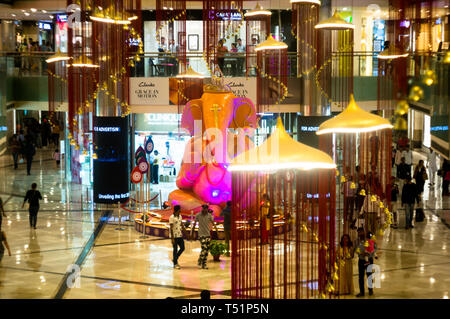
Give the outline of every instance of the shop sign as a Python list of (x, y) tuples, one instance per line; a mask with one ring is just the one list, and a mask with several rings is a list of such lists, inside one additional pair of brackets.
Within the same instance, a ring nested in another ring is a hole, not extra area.
[(228, 21), (226, 20), (238, 21), (242, 20), (242, 16), (240, 12), (236, 11), (231, 12), (229, 11), (218, 11), (210, 10), (209, 13), (209, 19), (211, 20), (215, 20), (216, 17), (218, 19), (216, 20)]
[(39, 26), (38, 24), (39, 29), (47, 30), (51, 30), (52, 29), (51, 24), (42, 22), (39, 22)]
[(150, 78), (139, 77), (135, 78), (130, 78), (130, 105), (169, 105), (169, 78)]
[(230, 87), (230, 88), (235, 95), (239, 97), (246, 97), (250, 99), (253, 103), (256, 103), (256, 78), (235, 77), (237, 78), (228, 78), (230, 79), (225, 78), (225, 84)]

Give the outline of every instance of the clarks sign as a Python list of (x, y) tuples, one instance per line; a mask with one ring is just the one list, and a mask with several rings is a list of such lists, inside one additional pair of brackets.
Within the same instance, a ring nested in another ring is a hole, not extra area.
[(169, 105), (169, 82), (168, 78), (130, 78), (130, 105)]
[(254, 102), (252, 103), (256, 103), (256, 78), (255, 78), (236, 77), (228, 80), (225, 77), (224, 80), (225, 84), (228, 85), (234, 94), (239, 97), (245, 97), (249, 98)]

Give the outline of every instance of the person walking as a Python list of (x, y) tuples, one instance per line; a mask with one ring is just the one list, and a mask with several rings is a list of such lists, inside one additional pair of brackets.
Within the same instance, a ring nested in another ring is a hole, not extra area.
[(442, 187), (442, 196), (449, 196), (449, 192), (450, 174), (450, 161), (449, 161), (446, 159), (445, 158), (441, 168), (441, 177), (443, 178)]
[(18, 159), (20, 154), (21, 148), (22, 150), (22, 145), (17, 134), (15, 134), (10, 138), (9, 145), (13, 159), (14, 165), (14, 169), (17, 169), (18, 167)]
[(262, 201), (260, 204), (260, 216), (261, 238), (261, 244), (263, 245), (268, 243), (269, 241), (270, 219), (270, 213), (271, 205), (269, 196), (267, 194), (263, 194), (262, 197)]
[(60, 153), (58, 149), (55, 149), (54, 153), (53, 154), (53, 158), (56, 162), (56, 167), (59, 168), (60, 162)]
[(9, 257), (10, 255), (11, 257), (11, 252), (7, 239), (5, 232), (0, 229), (0, 262), (1, 262), (4, 255), (5, 248), (7, 249)]
[(424, 189), (424, 186), (425, 182), (428, 178), (424, 164), (424, 160), (420, 160), (418, 164), (415, 168), (413, 177), (415, 180), (419, 196), (423, 193)]
[(185, 249), (185, 246), (183, 237), (183, 233), (185, 233), (185, 227), (183, 223), (182, 217), (180, 214), (180, 209), (181, 211), (180, 205), (175, 205), (173, 214), (169, 217), (170, 232), (173, 249), (173, 264), (174, 268), (179, 269), (181, 268), (177, 261)]
[(25, 196), (24, 201), (22, 207), (22, 209), (27, 201), (28, 201), (29, 205), (29, 217), (30, 227), (36, 229), (37, 217), (39, 209), (39, 200), (43, 200), (42, 199), (41, 193), (37, 190), (37, 185), (38, 184), (34, 183), (31, 186), (31, 190), (28, 190)]
[[(358, 237), (356, 244), (356, 251), (358, 255), (358, 268), (359, 286), (360, 292), (355, 297), (365, 297), (365, 289), (364, 285), (366, 273), (369, 278), (370, 274), (366, 272), (369, 264), (373, 263), (373, 259), (370, 261), (369, 254), (366, 250), (365, 243), (366, 243), (365, 236), (364, 228), (361, 227), (357, 229)], [(373, 295), (373, 288), (368, 288), (369, 292), (369, 295)]]
[(399, 189), (395, 179), (395, 177), (391, 177), (391, 211), (393, 215), (393, 222), (391, 226), (392, 228), (396, 229), (398, 226), (398, 201)]
[(151, 181), (154, 184), (159, 184), (159, 163), (161, 160), (159, 154), (160, 153), (156, 150), (155, 150), (152, 164)]
[(397, 171), (397, 177), (400, 181), (400, 188), (402, 189), (403, 186), (407, 178), (411, 178), (409, 166), (406, 164), (405, 159), (404, 157), (401, 158), (401, 162), (398, 166)]
[(0, 231), (2, 227), (2, 219), (3, 217), (7, 217), (7, 215), (6, 215), (4, 210), (2, 198), (0, 198)]
[(430, 147), (430, 152), (428, 155), (427, 160), (429, 175), (429, 186), (430, 188), (434, 186), (436, 171), (437, 173), (437, 157), (435, 152)]
[(227, 201), (227, 204), (220, 214), (220, 216), (224, 218), (224, 222), (223, 223), (225, 239), (226, 247), (226, 256), (230, 256), (230, 243), (229, 245), (231, 234), (231, 201)]
[(27, 169), (27, 175), (30, 175), (33, 158), (36, 152), (35, 148), (33, 144), (32, 139), (30, 135), (27, 135), (25, 139), (24, 150), (23, 152), (26, 159)]
[(403, 187), (402, 192), (402, 204), (405, 208), (405, 212), (406, 224), (405, 229), (414, 228), (412, 224), (414, 209), (415, 202), (419, 203), (420, 199), (419, 194), (417, 187), (412, 181), (411, 177), (406, 178), (406, 183)]
[(408, 143), (402, 153), (402, 156), (403, 158), (404, 156), (406, 165), (408, 165), (409, 169), (408, 171), (410, 176), (411, 174), (411, 170), (412, 166), (413, 156), (412, 152), (410, 148), (410, 146)]
[(217, 227), (214, 221), (213, 215), (209, 213), (209, 206), (205, 204), (206, 205), (202, 205), (202, 210), (200, 213), (196, 214), (193, 226), (191, 232), (191, 238), (194, 238), (193, 233), (197, 223), (199, 224), (198, 231), (198, 238), (201, 244), (201, 251), (198, 260), (198, 264), (199, 268), (204, 269), (208, 269), (207, 264), (207, 259), (209, 251), (210, 241), (211, 240), (210, 236), (210, 228), (211, 224), (214, 226), (217, 233)]
[(339, 269), (338, 291), (339, 295), (354, 294), (353, 273), (353, 263), (354, 251), (353, 244), (348, 234), (344, 234), (341, 238), (340, 245), (338, 253), (338, 257), (341, 262)]

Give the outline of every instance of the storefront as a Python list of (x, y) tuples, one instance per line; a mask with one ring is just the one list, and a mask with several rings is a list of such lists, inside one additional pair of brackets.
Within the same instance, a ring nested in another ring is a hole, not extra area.
[(154, 150), (151, 154), (150, 159), (152, 160), (154, 156), (154, 152), (158, 151), (162, 163), (159, 168), (160, 183), (169, 182), (175, 182), (176, 176), (181, 166), (181, 162), (183, 157), (186, 144), (191, 138), (187, 133), (179, 129), (179, 124), (181, 120), (181, 114), (173, 113), (148, 113), (146, 114), (135, 114), (135, 135), (134, 140), (135, 150), (144, 145), (146, 139), (151, 138), (154, 145)]
[(56, 16), (55, 33), (55, 51), (59, 50), (58, 49), (62, 52), (67, 52), (67, 38), (68, 34), (67, 33), (68, 31), (67, 14), (57, 14)]

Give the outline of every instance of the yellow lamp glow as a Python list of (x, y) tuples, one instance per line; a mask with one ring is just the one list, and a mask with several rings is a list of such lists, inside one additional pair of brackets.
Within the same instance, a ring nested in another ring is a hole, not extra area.
[(275, 171), (281, 169), (300, 169), (304, 170), (315, 169), (335, 169), (336, 165), (331, 157), (326, 153), (296, 141), (287, 133), (280, 118), (278, 117), (276, 129), (260, 146), (251, 149), (241, 154), (234, 159), (229, 168), (230, 171)]
[(315, 29), (339, 30), (352, 29), (356, 28), (353, 24), (349, 23), (343, 19), (339, 17), (337, 10), (336, 9), (333, 15), (333, 16), (315, 25)]
[(310, 4), (314, 5), (315, 4), (320, 6), (321, 5), (321, 1), (319, 0), (290, 0), (290, 3), (295, 4)]
[(352, 94), (351, 94), (349, 103), (345, 110), (338, 115), (331, 119), (326, 121), (319, 126), (319, 129), (316, 133), (317, 135), (333, 133), (358, 133), (375, 131), (385, 129), (389, 129), (393, 127), (389, 120), (361, 109), (356, 103)]
[(378, 55), (378, 59), (384, 59), (384, 60), (401, 58), (403, 57), (407, 57), (408, 55), (408, 53), (406, 53), (395, 46), (390, 46), (389, 48), (384, 50)]
[(50, 58), (45, 61), (48, 63), (52, 63), (60, 61), (66, 61), (70, 59), (70, 57), (65, 53), (63, 53), (58, 49), (56, 53), (53, 55), (49, 57)]
[(267, 10), (264, 10), (257, 2), (255, 9), (251, 10), (244, 14), (245, 17), (264, 16), (268, 16), (272, 15), (271, 11)]
[(76, 58), (71, 65), (73, 67), (82, 67), (93, 68), (97, 68), (100, 66), (93, 63), (88, 57), (84, 56), (79, 56), (81, 57)]
[(179, 78), (204, 78), (205, 76), (195, 71), (189, 66), (186, 72), (178, 74), (176, 77)]
[(271, 34), (269, 34), (269, 35), (265, 41), (259, 44), (255, 47), (255, 51), (266, 50), (272, 50), (283, 49), (287, 49), (288, 45), (284, 43), (276, 40), (273, 38)]

